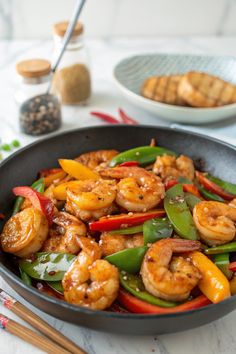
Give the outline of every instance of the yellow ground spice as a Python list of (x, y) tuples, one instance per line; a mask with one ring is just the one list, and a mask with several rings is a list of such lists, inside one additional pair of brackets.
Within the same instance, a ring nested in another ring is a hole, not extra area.
[(55, 72), (53, 79), (53, 84), (52, 88), (54, 93), (58, 94), (63, 104), (73, 105), (74, 104), (85, 103), (91, 95), (91, 83), (90, 74), (88, 68), (83, 64), (78, 63), (67, 67), (62, 68)]

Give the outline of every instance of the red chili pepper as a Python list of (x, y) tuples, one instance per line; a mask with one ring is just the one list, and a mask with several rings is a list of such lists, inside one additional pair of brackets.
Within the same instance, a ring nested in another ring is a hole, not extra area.
[(51, 169), (44, 169), (39, 171), (40, 178), (42, 177), (46, 177), (52, 174), (54, 174), (64, 171), (60, 168), (55, 168)]
[[(203, 199), (199, 192), (197, 187), (193, 184), (183, 184), (183, 191), (186, 192), (190, 193), (201, 199)], [(165, 190), (167, 190), (169, 189), (180, 182), (176, 181), (178, 180), (173, 179), (171, 180), (167, 180), (169, 181), (165, 182)]]
[(110, 115), (105, 113), (94, 111), (90, 112), (90, 114), (94, 116), (95, 116), (100, 119), (105, 121), (111, 124), (120, 124), (120, 123), (117, 119)]
[(131, 125), (137, 125), (138, 123), (137, 121), (130, 117), (121, 109), (118, 110), (119, 114), (119, 115), (123, 123)]
[(165, 211), (163, 210), (154, 210), (144, 213), (138, 213), (122, 214), (117, 216), (105, 217), (100, 218), (98, 221), (92, 222), (89, 225), (91, 231), (109, 231), (117, 229), (124, 227), (141, 224), (147, 220), (157, 217), (161, 217), (165, 216)]
[(232, 272), (236, 272), (236, 262), (231, 262), (229, 265), (229, 270), (234, 271)]
[(126, 161), (128, 162), (124, 162), (118, 165), (118, 167), (128, 167), (139, 166), (139, 162), (137, 161)]
[(2, 221), (5, 217), (6, 216), (2, 213), (0, 213), (0, 218)]
[(226, 200), (231, 200), (236, 196), (232, 194), (225, 191), (220, 187), (218, 185), (211, 181), (203, 174), (197, 171), (196, 172), (196, 176), (198, 180), (203, 186), (205, 188), (221, 197)]
[(30, 187), (26, 186), (20, 186), (22, 187), (17, 187), (13, 188), (13, 192), (16, 196), (20, 196), (29, 199), (34, 207), (37, 209), (41, 210), (46, 217), (48, 221), (49, 225), (51, 225), (53, 221), (54, 211), (54, 205), (51, 200)]
[(121, 289), (118, 296), (118, 300), (125, 308), (131, 312), (135, 313), (163, 314), (168, 314), (180, 312), (187, 311), (195, 309), (211, 304), (211, 302), (205, 295), (201, 295), (194, 299), (186, 302), (182, 304), (175, 307), (169, 308), (159, 307), (143, 301), (131, 295), (122, 289)]

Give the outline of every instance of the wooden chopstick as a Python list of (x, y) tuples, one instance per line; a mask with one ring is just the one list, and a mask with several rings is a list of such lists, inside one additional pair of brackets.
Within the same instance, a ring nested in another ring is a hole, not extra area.
[(45, 337), (40, 335), (28, 328), (3, 315), (1, 313), (0, 316), (0, 327), (10, 333), (14, 335), (19, 337), (25, 341), (46, 352), (46, 353), (53, 354), (57, 353), (58, 354), (69, 354), (70, 352), (63, 348), (59, 346), (54, 342)]
[(45, 335), (52, 340), (57, 343), (61, 346), (66, 349), (71, 353), (78, 354), (86, 354), (86, 352), (79, 347), (77, 345), (47, 323), (21, 303), (12, 297), (1, 289), (0, 290), (0, 302), (7, 308), (19, 317), (28, 323), (37, 330)]

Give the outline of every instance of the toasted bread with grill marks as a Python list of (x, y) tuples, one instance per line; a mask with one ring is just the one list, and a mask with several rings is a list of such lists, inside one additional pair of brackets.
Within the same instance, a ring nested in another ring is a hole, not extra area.
[(141, 90), (141, 94), (145, 97), (156, 101), (168, 104), (177, 105), (185, 105), (184, 101), (178, 94), (178, 88), (182, 75), (171, 75), (169, 76), (161, 76), (151, 77), (145, 80)]
[(194, 107), (215, 107), (230, 104), (236, 102), (236, 86), (224, 81), (219, 78), (205, 73), (192, 71), (187, 73), (182, 77), (178, 86), (178, 95), (188, 104)]

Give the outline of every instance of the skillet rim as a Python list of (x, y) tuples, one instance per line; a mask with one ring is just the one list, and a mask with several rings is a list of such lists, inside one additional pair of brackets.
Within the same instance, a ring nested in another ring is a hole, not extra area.
[[(90, 316), (97, 315), (100, 317), (104, 317), (122, 319), (144, 319), (142, 320), (151, 319), (158, 319), (165, 318), (180, 317), (184, 315), (189, 316), (197, 312), (202, 312), (207, 310), (205, 309), (220, 307), (227, 303), (235, 302), (236, 295), (230, 297), (216, 304), (212, 304), (196, 309), (181, 312), (165, 314), (146, 314), (124, 313), (120, 313), (108, 311), (94, 310), (74, 305), (67, 302), (42, 293), (32, 286), (28, 286), (21, 281), (20, 278), (11, 271), (0, 261), (0, 275), (4, 274), (3, 278), (6, 282), (6, 278), (10, 278), (14, 283), (25, 291), (30, 293), (32, 295), (37, 297), (41, 300), (46, 301), (54, 305), (61, 306), (63, 309), (72, 311), (78, 313), (83, 313)], [(69, 129), (61, 132), (48, 135), (47, 137), (41, 138), (29, 144), (18, 150), (5, 159), (0, 164), (0, 169), (10, 161), (15, 158), (23, 152), (31, 149), (31, 147), (47, 142), (47, 141), (67, 134), (90, 130), (91, 129), (103, 130), (108, 128), (114, 130), (117, 126), (122, 127), (129, 128), (131, 127), (124, 124), (116, 124), (112, 125), (106, 125), (92, 126), (74, 129)], [(227, 147), (236, 151), (236, 146), (216, 138), (199, 133), (183, 129), (151, 125), (143, 125), (131, 125), (132, 129), (144, 129), (146, 128), (171, 132), (175, 131), (183, 134), (187, 134), (201, 138), (207, 141), (211, 141)], [(12, 290), (16, 291), (19, 296), (19, 293), (14, 289)]]

